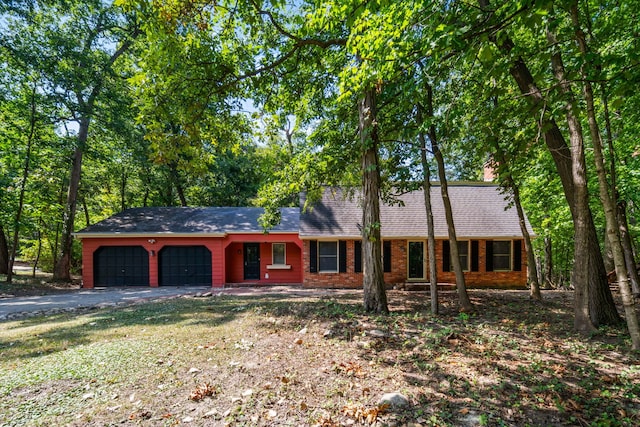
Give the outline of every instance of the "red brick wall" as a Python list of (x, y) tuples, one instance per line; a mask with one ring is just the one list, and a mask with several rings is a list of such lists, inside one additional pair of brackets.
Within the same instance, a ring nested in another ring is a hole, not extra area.
[[(526, 285), (526, 253), (523, 243), (521, 247), (522, 271), (486, 271), (486, 240), (479, 240), (479, 272), (465, 272), (465, 279), (467, 287), (522, 287)], [(345, 288), (362, 288), (362, 273), (354, 273), (354, 240), (347, 241), (347, 273), (309, 273), (309, 240), (303, 240), (304, 254), (303, 258), (304, 278), (303, 283), (305, 287), (317, 287), (328, 288), (332, 287)], [(392, 240), (391, 247), (392, 259), (391, 272), (384, 274), (385, 283), (390, 286), (407, 282), (407, 240)], [(436, 240), (437, 271), (439, 283), (455, 283), (455, 272), (444, 272), (442, 263), (443, 245), (442, 240)], [(428, 264), (425, 258), (425, 279), (420, 282), (429, 281)], [(425, 257), (427, 256), (425, 240)]]

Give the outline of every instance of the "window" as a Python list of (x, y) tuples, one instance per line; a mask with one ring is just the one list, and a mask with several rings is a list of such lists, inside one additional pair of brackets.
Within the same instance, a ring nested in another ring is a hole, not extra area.
[[(458, 251), (459, 258), (461, 265), (463, 271), (469, 271), (469, 241), (457, 241)], [(450, 249), (450, 243), (447, 239), (443, 242), (443, 246), (444, 256), (448, 258), (443, 263), (443, 271), (453, 271), (453, 266), (451, 253)]]
[(493, 269), (507, 271), (511, 270), (511, 241), (493, 241)]
[(286, 265), (286, 243), (272, 243), (272, 265)]
[(338, 272), (338, 241), (318, 241), (318, 266), (320, 272)]
[(458, 246), (458, 252), (461, 265), (463, 271), (469, 271), (469, 242), (467, 241), (459, 241), (457, 242)]

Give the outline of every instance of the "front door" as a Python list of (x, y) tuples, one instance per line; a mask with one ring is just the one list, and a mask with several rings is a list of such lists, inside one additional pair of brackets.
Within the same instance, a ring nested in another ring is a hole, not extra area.
[(425, 271), (424, 242), (420, 241), (409, 241), (408, 244), (408, 279), (425, 279)]
[(244, 280), (260, 280), (260, 243), (244, 243)]

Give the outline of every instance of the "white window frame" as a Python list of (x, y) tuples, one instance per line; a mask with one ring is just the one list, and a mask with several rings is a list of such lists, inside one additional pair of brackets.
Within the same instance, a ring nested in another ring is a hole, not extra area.
[[(272, 265), (276, 266), (281, 265), (287, 265), (286, 258), (286, 243), (272, 243)], [(276, 257), (276, 247), (282, 247), (282, 262), (277, 262)]]
[[(339, 242), (336, 240), (332, 240), (330, 241), (318, 241), (317, 258), (318, 273), (339, 273)], [(331, 244), (335, 245), (335, 255), (321, 255), (321, 245)], [(331, 258), (335, 258), (335, 269), (327, 270), (323, 269), (321, 260), (324, 258), (328, 259)]]
[[(510, 240), (493, 240), (493, 255), (492, 253), (493, 261), (493, 271), (512, 271), (513, 269), (512, 261), (513, 257), (512, 255), (514, 243)], [(496, 262), (496, 243), (504, 243), (509, 243), (509, 252), (506, 254), (502, 253), (497, 255), (499, 257), (508, 257), (508, 268), (500, 268), (496, 267), (497, 263)]]

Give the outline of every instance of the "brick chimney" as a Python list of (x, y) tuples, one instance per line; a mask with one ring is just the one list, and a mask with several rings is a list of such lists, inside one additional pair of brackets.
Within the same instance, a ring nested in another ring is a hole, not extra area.
[(484, 172), (483, 174), (484, 182), (493, 182), (497, 177), (497, 175), (495, 171), (495, 164), (493, 158), (490, 158), (485, 162), (484, 167)]

